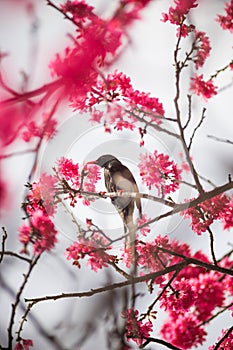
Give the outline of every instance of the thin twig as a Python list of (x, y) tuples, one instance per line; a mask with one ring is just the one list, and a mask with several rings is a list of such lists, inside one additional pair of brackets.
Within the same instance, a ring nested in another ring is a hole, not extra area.
[[(31, 259), (23, 256), (12, 251), (4, 251), (3, 248), (1, 252), (0, 250), (0, 256), (4, 255), (5, 256), (9, 256), (14, 257), (26, 262), (31, 263), (32, 261)], [(1, 259), (0, 257), (0, 261), (1, 263)]]
[(216, 345), (213, 350), (215, 350), (219, 349), (221, 345), (228, 336), (233, 330), (233, 326), (231, 327), (230, 327), (223, 337), (220, 339)]
[(194, 137), (197, 131), (203, 122), (205, 118), (205, 114), (206, 108), (203, 108), (202, 113), (202, 115), (200, 121), (196, 127), (194, 129), (192, 134), (190, 138), (190, 141), (188, 146), (188, 150), (190, 151)]
[(220, 311), (213, 315), (211, 317), (204, 321), (199, 324), (198, 325), (199, 328), (201, 326), (207, 324), (217, 317), (221, 314), (226, 311), (231, 307), (233, 306), (233, 302), (231, 302), (231, 303), (221, 309)]
[(224, 139), (217, 137), (213, 135), (207, 135), (207, 137), (219, 142), (227, 143), (233, 145), (233, 141), (232, 141), (228, 139)]
[(152, 342), (155, 343), (157, 343), (163, 345), (168, 348), (174, 350), (182, 350), (182, 349), (175, 346), (170, 343), (167, 342), (161, 339), (149, 337), (143, 344), (139, 346), (140, 349), (144, 348), (147, 345)]
[(187, 95), (188, 99), (188, 118), (184, 126), (183, 125), (183, 130), (185, 130), (188, 126), (189, 123), (191, 119), (191, 115), (192, 99), (192, 95)]
[(2, 237), (2, 249), (0, 253), (0, 265), (2, 261), (5, 254), (5, 245), (7, 238), (7, 233), (5, 227), (2, 227), (3, 236)]
[(212, 230), (211, 230), (209, 226), (207, 229), (208, 233), (209, 231), (210, 243), (211, 254), (214, 264), (217, 265), (218, 263), (215, 255), (214, 248), (214, 238)]
[(148, 316), (149, 316), (153, 308), (158, 301), (162, 296), (166, 290), (167, 288), (171, 286), (171, 284), (175, 278), (176, 278), (180, 271), (180, 269), (176, 271), (175, 272), (173, 275), (163, 288), (162, 290), (157, 297), (153, 302), (153, 303), (149, 305), (147, 311), (143, 316), (141, 319), (142, 320), (146, 318)]
[(40, 257), (40, 255), (38, 255), (31, 263), (29, 267), (28, 272), (24, 275), (24, 279), (16, 295), (14, 303), (12, 305), (12, 309), (9, 323), (8, 332), (8, 348), (11, 349), (12, 349), (13, 336), (13, 328), (16, 312), (18, 305), (19, 305), (21, 296), (26, 285), (33, 269), (37, 263)]

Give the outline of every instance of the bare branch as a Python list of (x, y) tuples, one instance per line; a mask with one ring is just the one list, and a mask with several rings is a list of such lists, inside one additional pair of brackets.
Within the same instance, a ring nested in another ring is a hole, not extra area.
[(2, 251), (0, 253), (0, 265), (2, 261), (5, 254), (5, 245), (7, 238), (7, 233), (5, 228), (3, 226), (2, 229), (3, 234), (2, 239)]
[(211, 135), (207, 135), (207, 137), (219, 142), (227, 143), (233, 145), (233, 141), (232, 141), (228, 139), (224, 139)]
[(223, 337), (220, 339), (216, 345), (213, 350), (215, 350), (219, 349), (221, 345), (223, 342), (233, 330), (233, 326), (231, 327), (230, 327)]
[(147, 345), (152, 342), (155, 343), (157, 343), (163, 345), (168, 348), (174, 350), (182, 350), (182, 349), (175, 346), (170, 343), (167, 342), (161, 339), (149, 337), (143, 344), (139, 346), (140, 349), (145, 347)]
[(203, 108), (202, 113), (202, 115), (200, 121), (196, 127), (194, 129), (192, 134), (190, 138), (190, 141), (188, 146), (188, 150), (190, 151), (194, 137), (197, 131), (203, 122), (205, 118), (205, 114), (206, 108)]

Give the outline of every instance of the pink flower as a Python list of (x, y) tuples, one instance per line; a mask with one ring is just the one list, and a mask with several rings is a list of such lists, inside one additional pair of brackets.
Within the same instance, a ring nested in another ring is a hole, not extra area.
[(205, 273), (199, 274), (198, 278), (190, 278), (188, 283), (191, 286), (196, 298), (195, 303), (195, 314), (199, 321), (203, 321), (208, 319), (211, 315), (213, 310), (217, 307), (222, 307), (225, 299), (224, 293), (224, 289), (222, 287), (222, 282), (219, 281), (219, 275), (213, 272), (208, 272), (210, 273)]
[[(87, 165), (88, 169), (87, 170), (86, 175), (84, 178), (82, 190), (89, 192), (96, 192), (96, 185), (98, 181), (101, 177), (100, 170), (99, 166), (95, 165), (91, 164), (93, 165)], [(83, 204), (86, 205), (90, 205), (90, 200), (85, 198), (83, 201)]]
[(87, 5), (85, 1), (83, 0), (72, 0), (74, 1), (68, 0), (63, 5), (62, 3), (61, 8), (65, 14), (66, 13), (67, 13), (72, 15), (76, 23), (83, 22), (85, 22), (88, 18), (92, 18), (94, 16), (93, 9), (95, 9), (91, 6)]
[(19, 231), (20, 233), (19, 238), (20, 242), (26, 246), (30, 243), (34, 244), (33, 245), (34, 254), (41, 254), (44, 250), (50, 251), (54, 247), (57, 240), (56, 236), (57, 232), (54, 227), (53, 223), (47, 214), (46, 214), (41, 210), (37, 210), (32, 213), (30, 220), (30, 225), (25, 224), (20, 227)]
[(25, 129), (22, 133), (22, 137), (25, 142), (29, 142), (33, 137), (50, 139), (55, 135), (56, 131), (57, 121), (53, 119), (47, 118), (49, 117), (45, 114), (42, 122), (41, 125), (36, 125), (35, 121), (31, 121), (27, 124), (25, 125), (26, 131)]
[[(219, 349), (230, 350), (232, 350), (233, 348), (233, 332), (231, 331), (228, 335), (223, 341), (220, 346)], [(228, 332), (228, 329), (224, 330), (222, 330), (222, 335), (218, 337), (218, 341), (220, 341), (224, 335)], [(216, 349), (216, 346), (217, 344), (214, 345), (209, 347), (208, 350), (212, 350)]]
[(158, 98), (152, 97), (151, 97), (149, 93), (141, 92), (137, 90), (129, 89), (127, 92), (126, 97), (126, 101), (134, 108), (140, 108), (146, 111), (146, 112), (150, 112), (150, 115), (151, 121), (156, 121), (158, 124), (161, 123), (161, 120), (157, 118), (153, 117), (153, 114), (160, 116), (164, 116), (164, 111), (162, 103), (160, 103)]
[(221, 211), (220, 215), (221, 221), (222, 219), (224, 229), (228, 229), (232, 227), (233, 227), (233, 194), (230, 200), (229, 198), (229, 200), (224, 208), (225, 209)]
[(174, 0), (176, 7), (170, 7), (169, 9), (169, 13), (163, 13), (163, 22), (170, 21), (170, 23), (178, 25), (182, 24), (185, 18), (191, 9), (197, 7), (198, 5), (196, 2), (196, 0)]
[(62, 158), (58, 160), (58, 172), (66, 181), (70, 181), (73, 187), (78, 188), (80, 185), (79, 164), (74, 164), (72, 160), (64, 157), (62, 157)]
[(126, 336), (128, 341), (132, 339), (136, 344), (140, 345), (142, 344), (144, 339), (147, 339), (152, 331), (152, 323), (149, 321), (144, 323), (137, 318), (139, 318), (139, 314), (138, 310), (129, 309), (122, 313), (122, 317), (127, 319), (127, 323), (126, 327), (127, 331), (126, 332)]
[(110, 249), (110, 247), (106, 248), (106, 249), (102, 247), (105, 242), (105, 240), (103, 237), (96, 235), (89, 239), (84, 238), (80, 238), (78, 241), (73, 243), (70, 247), (66, 249), (66, 256), (67, 260), (73, 259), (74, 260), (73, 264), (80, 267), (79, 260), (88, 257), (87, 264), (91, 266), (91, 269), (96, 272), (104, 267), (108, 267), (108, 263), (115, 260), (115, 256), (107, 254), (105, 251), (107, 249)]
[[(161, 305), (165, 310), (181, 314), (190, 309), (190, 307), (194, 305), (198, 296), (196, 292), (192, 287), (192, 285), (189, 281), (189, 279), (182, 278), (182, 279), (174, 281), (172, 284), (173, 290), (171, 290), (167, 289), (160, 299)], [(173, 291), (175, 290), (176, 292)]]
[(54, 215), (56, 208), (55, 200), (54, 198), (56, 191), (56, 185), (57, 181), (55, 177), (51, 175), (47, 175), (46, 173), (42, 174), (38, 182), (34, 182), (31, 187), (31, 188), (27, 197), (27, 205), (26, 207), (28, 215), (38, 209), (40, 209), (44, 211), (48, 216)]
[(101, 120), (104, 114), (103, 111), (98, 111), (100, 110), (93, 109), (91, 112), (91, 118), (89, 120), (92, 122), (96, 123), (100, 123)]
[(30, 339), (22, 339), (24, 340), (20, 340), (19, 343), (18, 341), (14, 349), (15, 350), (30, 350), (29, 347), (33, 347), (33, 341)]
[(126, 121), (121, 120), (123, 121), (118, 121), (115, 126), (114, 128), (118, 130), (128, 129), (130, 130), (134, 130), (135, 126), (133, 123), (128, 123), (130, 122)]
[(25, 103), (21, 104), (16, 104), (12, 106), (7, 106), (3, 105), (2, 106), (0, 102), (0, 126), (1, 124), (0, 133), (0, 149), (6, 147), (15, 141), (20, 134), (21, 129), (25, 125), (26, 121), (29, 111), (28, 107)]
[[(149, 221), (150, 219), (146, 217), (146, 214), (144, 214), (143, 213), (142, 218), (138, 218), (137, 221), (137, 225), (140, 226)], [(144, 236), (145, 236), (149, 235), (147, 234), (150, 233), (151, 230), (149, 226), (150, 225), (148, 225), (144, 226), (144, 227), (140, 229), (140, 233)]]
[(196, 39), (195, 37), (196, 55), (193, 59), (193, 60), (195, 63), (196, 69), (197, 69), (203, 66), (207, 57), (209, 56), (211, 49), (210, 43), (209, 39), (204, 32), (202, 32), (196, 31), (195, 33)]
[(199, 75), (201, 76), (195, 75), (192, 79), (191, 77), (192, 82), (190, 88), (195, 94), (201, 96), (206, 100), (212, 97), (217, 94), (217, 87), (215, 86), (214, 85), (212, 80), (210, 80), (206, 82), (203, 79), (203, 74)]
[(232, 214), (231, 206), (229, 203), (229, 198), (225, 195), (220, 195), (208, 200), (207, 200), (199, 204), (197, 207), (189, 208), (182, 213), (185, 218), (191, 218), (192, 222), (192, 227), (193, 231), (199, 235), (206, 231), (208, 227), (212, 224), (214, 220), (221, 219), (226, 222), (226, 227), (231, 226)]
[(181, 179), (181, 170), (177, 168), (176, 164), (171, 160), (169, 160), (169, 155), (160, 154), (155, 150), (153, 155), (151, 154), (144, 154), (140, 156), (140, 164), (139, 162), (140, 173), (143, 182), (147, 185), (150, 190), (154, 185), (157, 189), (160, 196), (161, 193), (165, 195), (176, 191), (179, 187), (179, 182)]
[(163, 338), (170, 343), (184, 350), (189, 349), (203, 343), (205, 339), (206, 333), (202, 326), (198, 326), (199, 321), (194, 315), (190, 314), (186, 314), (184, 315), (180, 314), (176, 314), (176, 318), (170, 318), (165, 322), (160, 331)]
[(218, 18), (216, 19), (224, 30), (230, 30), (228, 31), (233, 32), (233, 0), (232, 0), (228, 3), (226, 3), (225, 8), (226, 14), (225, 16), (221, 15), (218, 15)]

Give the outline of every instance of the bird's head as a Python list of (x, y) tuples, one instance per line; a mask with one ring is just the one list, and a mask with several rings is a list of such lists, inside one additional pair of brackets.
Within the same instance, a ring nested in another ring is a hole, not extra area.
[(115, 157), (111, 155), (104, 155), (100, 156), (97, 160), (93, 161), (91, 161), (85, 164), (96, 164), (100, 166), (101, 167), (105, 167), (109, 164), (108, 163), (114, 160), (119, 162), (119, 160)]

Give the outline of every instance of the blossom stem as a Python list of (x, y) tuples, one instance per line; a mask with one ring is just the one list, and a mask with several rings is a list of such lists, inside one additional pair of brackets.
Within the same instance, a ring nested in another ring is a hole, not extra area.
[(37, 255), (32, 261), (29, 267), (28, 272), (24, 275), (24, 279), (16, 295), (15, 301), (12, 305), (12, 310), (9, 324), (8, 331), (8, 349), (11, 350), (12, 348), (13, 336), (12, 334), (14, 322), (15, 318), (16, 310), (20, 302), (20, 300), (21, 296), (30, 276), (33, 269), (37, 263), (40, 257), (40, 255)]

